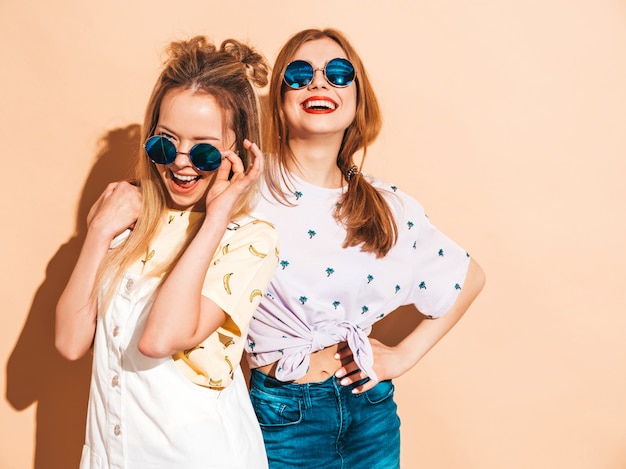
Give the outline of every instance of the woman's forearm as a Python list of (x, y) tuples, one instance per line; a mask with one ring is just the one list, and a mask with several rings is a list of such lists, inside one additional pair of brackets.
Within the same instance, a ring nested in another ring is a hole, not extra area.
[(214, 254), (222, 238), (227, 222), (205, 219), (202, 226), (175, 266), (160, 287), (152, 307), (143, 333), (139, 343), (139, 350), (147, 356), (156, 357), (165, 357), (177, 351), (190, 348), (198, 344), (219, 327), (225, 321), (225, 313), (212, 301), (202, 296), (203, 283)]
[(76, 264), (68, 282), (56, 305), (55, 330), (55, 345), (59, 352), (67, 359), (74, 360), (81, 358), (91, 346), (95, 332), (97, 312), (97, 303), (94, 293), (95, 282), (98, 269), (109, 247), (111, 239), (91, 230), (87, 235)]

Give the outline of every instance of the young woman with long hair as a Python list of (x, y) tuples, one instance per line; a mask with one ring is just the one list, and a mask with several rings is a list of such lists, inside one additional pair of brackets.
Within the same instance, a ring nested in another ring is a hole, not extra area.
[[(400, 459), (400, 423), (393, 398), (393, 380), (411, 369), (460, 319), (484, 285), (483, 271), (464, 250), (429, 223), (421, 204), (397, 188), (363, 173), (356, 156), (364, 156), (381, 129), (381, 112), (361, 59), (344, 34), (334, 29), (307, 29), (292, 36), (278, 53), (270, 82), (269, 103), (271, 113), (266, 144), (267, 178), (257, 212), (277, 227), (281, 238), (280, 264), (251, 323), (246, 349), (251, 370), (251, 398), (264, 435), (270, 468), (398, 468)], [(393, 348), (368, 336), (374, 323), (405, 304), (413, 304), (427, 318)]]
[(264, 57), (242, 42), (226, 39), (219, 48), (200, 35), (187, 41), (172, 42), (168, 49), (168, 58), (152, 92), (145, 115), (142, 147), (138, 154), (134, 179), (110, 184), (89, 212), (87, 236), (73, 272), (56, 308), (56, 346), (63, 356), (75, 360), (93, 348), (93, 363), (85, 443), (80, 468), (215, 467), (262, 468), (267, 466), (263, 442), (239, 364), (251, 317), (277, 265), (277, 232), (270, 224), (249, 215), (265, 160), (255, 142), (259, 141), (258, 99), (254, 87), (266, 85), (269, 68)]

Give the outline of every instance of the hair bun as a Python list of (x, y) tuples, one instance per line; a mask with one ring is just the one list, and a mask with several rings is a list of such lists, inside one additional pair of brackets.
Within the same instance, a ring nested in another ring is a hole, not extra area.
[(237, 60), (243, 64), (246, 70), (246, 73), (250, 81), (260, 88), (265, 87), (268, 83), (268, 78), (270, 67), (264, 56), (251, 47), (241, 42), (234, 39), (225, 39), (220, 46), (221, 50), (231, 55)]
[(166, 50), (167, 55), (170, 63), (180, 61), (190, 61), (192, 62), (201, 61), (202, 57), (210, 56), (215, 53), (217, 49), (213, 43), (203, 36), (195, 36), (187, 40), (174, 41), (170, 43)]

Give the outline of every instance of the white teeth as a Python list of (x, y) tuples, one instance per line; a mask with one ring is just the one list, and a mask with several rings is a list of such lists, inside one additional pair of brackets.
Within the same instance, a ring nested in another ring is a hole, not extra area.
[(315, 108), (330, 109), (334, 110), (336, 107), (335, 103), (325, 100), (311, 100), (306, 102), (305, 103), (305, 107), (309, 109), (311, 108)]
[(179, 181), (189, 182), (194, 180), (198, 177), (196, 176), (189, 176), (179, 175), (175, 173), (172, 172), (172, 176), (176, 179), (181, 180)]

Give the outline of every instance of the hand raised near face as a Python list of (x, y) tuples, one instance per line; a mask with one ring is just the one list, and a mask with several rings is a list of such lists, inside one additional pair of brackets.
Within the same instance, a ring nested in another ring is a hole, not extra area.
[[(222, 152), (223, 160), (218, 170), (213, 183), (207, 195), (206, 204), (206, 210), (207, 216), (210, 214), (223, 216), (228, 219), (232, 210), (239, 199), (246, 194), (263, 173), (264, 156), (258, 146), (246, 139), (243, 146), (252, 153), (253, 159), (246, 171), (242, 161), (237, 154), (229, 150)], [(232, 170), (233, 175), (229, 180), (229, 177)]]
[(141, 196), (140, 189), (136, 186), (134, 181), (121, 181), (110, 183), (91, 208), (87, 217), (87, 223), (89, 231), (93, 229), (98, 230), (104, 235), (112, 239), (127, 229), (133, 227), (139, 215), (141, 207)]

